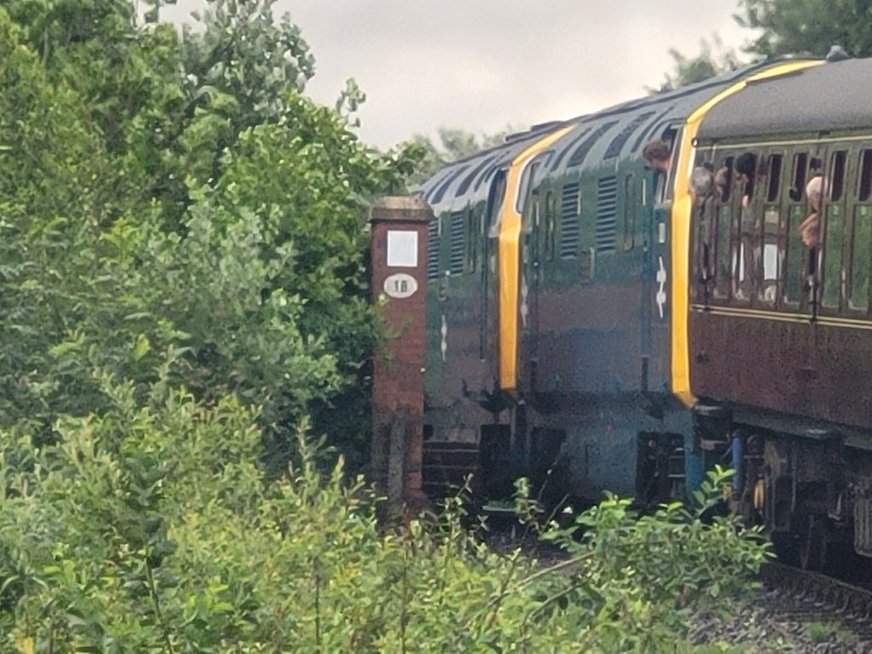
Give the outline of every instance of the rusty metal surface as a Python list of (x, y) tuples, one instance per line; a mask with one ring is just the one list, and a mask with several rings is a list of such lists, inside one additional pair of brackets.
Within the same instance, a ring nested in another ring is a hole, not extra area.
[(785, 322), (757, 317), (727, 316), (703, 312), (692, 312), (690, 320), (691, 348), (691, 377), (695, 394), (723, 402), (743, 404), (835, 423), (872, 429), (872, 397), (867, 390), (872, 387), (872, 331), (807, 322)]

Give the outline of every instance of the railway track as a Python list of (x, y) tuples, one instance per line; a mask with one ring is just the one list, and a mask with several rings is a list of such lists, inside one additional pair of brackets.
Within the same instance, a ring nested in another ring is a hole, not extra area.
[(872, 651), (872, 588), (858, 586), (818, 573), (807, 571), (778, 562), (769, 562), (761, 569), (760, 578), (766, 589), (778, 595), (778, 603), (782, 605), (780, 609), (792, 619), (803, 621), (839, 622), (861, 643), (870, 643), (869, 649), (863, 651)]

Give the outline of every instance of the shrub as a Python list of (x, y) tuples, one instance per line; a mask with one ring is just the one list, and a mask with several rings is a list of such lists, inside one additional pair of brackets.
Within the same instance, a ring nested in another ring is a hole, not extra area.
[[(623, 500), (611, 497), (576, 521), (589, 530), (579, 542), (570, 539), (570, 530), (550, 527), (545, 534), (565, 547), (570, 558), (547, 568), (516, 550), (506, 555), (491, 551), (474, 532), (463, 528), (457, 502), (432, 521), (415, 521), (402, 531), (381, 532), (375, 519), (375, 497), (360, 478), (346, 483), (341, 458), (330, 474), (320, 472), (314, 461), (318, 447), (300, 438), (302, 455), (283, 478), (267, 483), (257, 464), (262, 446), (255, 413), (229, 395), (207, 406), (181, 391), (154, 393), (151, 406), (138, 407), (132, 385), (97, 379), (111, 406), (102, 416), (63, 419), (57, 424), (58, 442), (35, 447), (26, 427), (2, 433), (0, 451), (0, 632), (5, 633), (5, 648), (18, 651), (183, 652), (331, 652), (656, 651), (681, 631), (687, 605), (738, 586), (766, 551), (729, 517), (704, 524), (696, 514), (672, 505), (651, 516), (634, 519)], [(713, 497), (724, 477), (720, 472), (703, 491)]]

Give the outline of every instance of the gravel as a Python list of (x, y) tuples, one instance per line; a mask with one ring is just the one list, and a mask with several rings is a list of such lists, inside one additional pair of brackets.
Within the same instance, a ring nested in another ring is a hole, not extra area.
[[(811, 605), (786, 590), (762, 587), (744, 598), (726, 598), (717, 610), (695, 615), (692, 620), (688, 640), (697, 647), (700, 654), (772, 654), (776, 653), (819, 654), (872, 654), (872, 640), (857, 635), (849, 623), (843, 623), (829, 611)], [(506, 553), (518, 547), (547, 566), (565, 558), (565, 554), (556, 547), (536, 542), (534, 538), (519, 538), (516, 534), (498, 533), (489, 535), (488, 542), (493, 550)]]
[(723, 607), (716, 613), (709, 613), (695, 616), (690, 634), (691, 643), (711, 646), (700, 651), (715, 652), (741, 652), (749, 654), (789, 653), (818, 654), (872, 654), (872, 642), (861, 640), (848, 625), (843, 624), (830, 613), (816, 611), (813, 607), (803, 605), (796, 597), (781, 590), (763, 589), (750, 598), (725, 600)]

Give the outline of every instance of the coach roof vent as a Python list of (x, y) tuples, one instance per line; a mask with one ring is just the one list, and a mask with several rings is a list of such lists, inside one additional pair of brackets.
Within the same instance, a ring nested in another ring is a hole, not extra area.
[(832, 63), (852, 58), (850, 56), (841, 45), (833, 44), (825, 58), (825, 62)]

